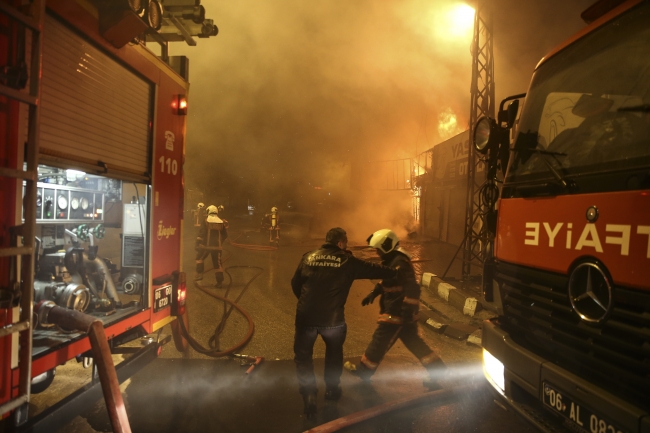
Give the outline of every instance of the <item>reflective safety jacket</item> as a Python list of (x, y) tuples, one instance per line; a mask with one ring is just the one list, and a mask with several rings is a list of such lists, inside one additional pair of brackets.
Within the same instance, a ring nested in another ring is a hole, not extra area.
[(343, 250), (334, 244), (324, 244), (320, 249), (304, 254), (291, 282), (293, 293), (298, 299), (295, 325), (300, 326), (338, 326), (345, 323), (344, 308), (352, 282), (357, 279), (385, 279), (395, 277), (396, 272), (387, 267), (356, 258), (349, 251)]
[(376, 290), (380, 290), (381, 295), (380, 300), (380, 315), (378, 319), (378, 323), (383, 323), (404, 324), (403, 312), (405, 308), (404, 304), (408, 304), (409, 308), (413, 313), (412, 320), (417, 320), (417, 312), (419, 307), (420, 291), (420, 286), (416, 279), (414, 270), (409, 257), (406, 253), (398, 249), (393, 251), (385, 256), (382, 260), (382, 264), (399, 271), (395, 277), (383, 280)]
[[(199, 229), (196, 240), (197, 248), (199, 245), (214, 246), (222, 246), (218, 243), (220, 238), (222, 244), (228, 236), (227, 230), (228, 222), (220, 218), (214, 214), (210, 214), (204, 218)], [(221, 229), (220, 234), (213, 230), (209, 237), (209, 245), (205, 245), (208, 240), (208, 223), (217, 223)]]

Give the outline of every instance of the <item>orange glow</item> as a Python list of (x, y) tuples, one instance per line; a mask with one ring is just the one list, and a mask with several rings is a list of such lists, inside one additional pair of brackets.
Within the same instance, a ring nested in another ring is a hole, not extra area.
[(187, 109), (188, 105), (186, 96), (184, 95), (176, 95), (172, 101), (172, 105), (171, 103), (172, 108), (176, 114), (182, 115), (186, 115), (187, 113)]
[(448, 108), (439, 114), (438, 119), (438, 133), (441, 139), (444, 140), (452, 137), (463, 131), (459, 127), (456, 114), (452, 110), (451, 108)]
[(467, 4), (457, 4), (449, 13), (449, 17), (453, 26), (458, 29), (458, 34), (465, 34), (469, 31), (473, 29), (474, 21), (475, 10)]
[(436, 17), (434, 24), (434, 31), (438, 38), (450, 41), (471, 41), (473, 33), (475, 10), (467, 4), (459, 2), (449, 5), (443, 13)]

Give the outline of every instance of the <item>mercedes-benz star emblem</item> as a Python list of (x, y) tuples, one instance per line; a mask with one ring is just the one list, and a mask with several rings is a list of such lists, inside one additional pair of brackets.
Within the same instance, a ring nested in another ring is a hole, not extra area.
[(580, 316), (582, 320), (592, 323), (599, 323), (606, 319), (610, 312), (613, 305), (612, 292), (612, 285), (606, 273), (597, 263), (588, 262), (577, 265), (570, 275), (568, 286), (568, 293), (571, 304), (575, 312)]

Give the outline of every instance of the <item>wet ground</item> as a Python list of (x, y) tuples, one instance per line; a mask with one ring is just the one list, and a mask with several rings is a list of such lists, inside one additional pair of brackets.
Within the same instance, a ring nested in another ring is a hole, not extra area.
[[(121, 386), (133, 432), (300, 432), (312, 429), (343, 416), (411, 396), (419, 396), (427, 391), (421, 384), (426, 372), (399, 341), (391, 349), (370, 384), (363, 383), (345, 370), (342, 378), (343, 396), (337, 404), (323, 400), (322, 365), (324, 346), (320, 339), (313, 350), (319, 387), (317, 418), (308, 421), (302, 414), (302, 402), (297, 390), (292, 349), (296, 300), (288, 284), (302, 255), (322, 245), (323, 239), (311, 238), (301, 226), (288, 227), (282, 233), (278, 250), (261, 251), (225, 245), (224, 266), (233, 279), (230, 287), (214, 288), (213, 274), (207, 273), (201, 283), (208, 292), (236, 300), (245, 313), (233, 311), (215, 340), (215, 351), (223, 351), (245, 342), (249, 328), (248, 315), (254, 324), (254, 334), (238, 352), (265, 358), (248, 376), (246, 367), (233, 358), (213, 358), (191, 349), (186, 353), (178, 353), (173, 344), (166, 345), (160, 357)], [(432, 349), (439, 353), (450, 369), (450, 375), (442, 382), (446, 389), (470, 386), (463, 393), (443, 402), (425, 404), (384, 415), (341, 430), (345, 432), (470, 432), (531, 431), (528, 427), (495, 405), (481, 371), (481, 351), (479, 347), (422, 328), (420, 332)], [(360, 301), (375, 286), (373, 281), (356, 281), (353, 286), (346, 307), (348, 334), (344, 349), (346, 359), (357, 361), (364, 351), (374, 331), (378, 309), (376, 303), (362, 308)], [(224, 304), (195, 287), (190, 287), (188, 297), (191, 336), (207, 348), (223, 315)], [(413, 253), (419, 272), (444, 273), (456, 247), (432, 242), (405, 242), (404, 247)], [(58, 369), (52, 390), (34, 398), (34, 410), (47, 406), (47, 398), (56, 398), (67, 392), (65, 388), (89, 376), (89, 371), (73, 361)], [(100, 400), (91, 411), (82, 414), (59, 432), (88, 433), (110, 431), (105, 407)], [(230, 238), (235, 244), (270, 245), (246, 219), (231, 219)], [(188, 224), (185, 235), (184, 266), (190, 277), (194, 268), (193, 227)], [(448, 317), (457, 314), (456, 320), (468, 323), (476, 320), (450, 310), (445, 303), (428, 303)], [(353, 251), (360, 256), (372, 259), (372, 253), (351, 242)], [(168, 325), (163, 332), (171, 333)]]

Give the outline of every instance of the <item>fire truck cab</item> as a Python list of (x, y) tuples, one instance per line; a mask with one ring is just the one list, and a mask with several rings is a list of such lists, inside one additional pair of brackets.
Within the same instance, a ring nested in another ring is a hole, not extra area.
[(483, 324), (484, 372), (501, 402), (545, 431), (561, 429), (590, 433), (650, 432), (650, 202), (650, 1), (599, 1), (582, 14), (589, 25), (539, 62), (528, 90), (512, 144), (508, 133), (514, 122), (514, 110), (503, 110), (498, 121), (487, 119), (479, 122), (473, 137), (477, 150), (498, 155), (507, 166), (493, 229), (495, 235), (493, 253), (485, 265), (483, 279), (485, 298), (495, 301), (499, 316)]
[[(65, 405), (80, 409), (92, 386), (58, 402), (53, 411), (42, 413), (34, 420), (27, 411), (31, 393), (44, 391), (54, 378), (57, 367), (69, 361), (88, 362), (94, 356), (87, 332), (69, 327), (47, 315), (54, 309), (78, 313), (102, 324), (112, 353), (129, 354), (117, 368), (120, 382), (160, 354), (161, 346), (171, 338), (161, 335), (162, 327), (171, 323), (177, 349), (183, 350), (187, 343), (177, 332), (175, 319), (184, 313), (184, 276), (181, 265), (181, 245), (184, 198), (183, 171), (189, 71), (187, 57), (169, 57), (168, 42), (181, 41), (196, 45), (193, 36), (204, 38), (217, 35), (217, 30), (198, 0), (135, 1), (127, 0), (0, 0), (0, 176), (2, 180), (0, 196), (0, 430), (7, 426), (20, 431), (53, 431), (65, 423)], [(147, 47), (147, 41), (159, 48), (159, 56)]]

